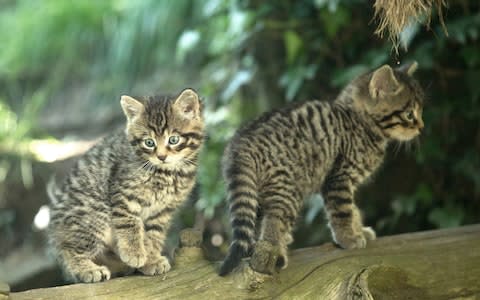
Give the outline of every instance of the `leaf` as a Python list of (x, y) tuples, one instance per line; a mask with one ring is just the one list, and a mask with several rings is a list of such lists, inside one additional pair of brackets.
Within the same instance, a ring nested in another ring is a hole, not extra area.
[(472, 45), (473, 46), (468, 46), (462, 49), (461, 51), (461, 55), (463, 59), (468, 66), (469, 68), (473, 68), (479, 65), (480, 65), (480, 52), (478, 48)]
[(349, 83), (351, 80), (363, 73), (367, 72), (369, 69), (369, 67), (365, 65), (356, 65), (343, 69), (341, 69), (334, 71), (331, 82), (332, 86), (337, 87), (342, 87)]
[(288, 69), (286, 73), (280, 78), (280, 85), (286, 87), (286, 97), (288, 101), (292, 101), (295, 97), (303, 84), (305, 79), (311, 79), (315, 74), (319, 65), (313, 64), (308, 66), (302, 65), (295, 66), (290, 69)]
[(340, 0), (314, 0), (314, 2), (315, 6), (319, 8), (328, 7), (328, 9), (330, 12), (334, 12), (337, 10)]
[(392, 201), (391, 205), (392, 209), (397, 217), (401, 216), (402, 215), (412, 216), (414, 214), (417, 207), (417, 200), (415, 196), (398, 196)]
[(415, 51), (413, 55), (414, 59), (419, 62), (419, 66), (420, 65), (422, 69), (429, 70), (427, 69), (432, 69), (434, 65), (434, 58), (432, 54), (435, 50), (435, 46), (433, 42), (429, 41), (427, 41), (418, 46)]
[(284, 42), (287, 53), (287, 63), (288, 65), (292, 65), (296, 60), (303, 46), (303, 42), (299, 35), (294, 31), (293, 30), (289, 30), (284, 33)]
[(417, 188), (415, 195), (415, 197), (419, 203), (425, 206), (430, 206), (433, 200), (433, 193), (430, 187), (423, 183), (421, 183)]
[(187, 30), (183, 32), (179, 38), (177, 43), (176, 58), (179, 63), (183, 63), (187, 54), (194, 49), (197, 45), (200, 39), (201, 35), (199, 31), (193, 30)]
[(350, 22), (351, 18), (350, 11), (342, 7), (338, 7), (334, 12), (325, 10), (320, 11), (320, 15), (323, 21), (324, 28), (326, 33), (329, 38), (335, 38), (340, 29), (345, 26)]
[(455, 227), (459, 226), (462, 222), (464, 214), (462, 209), (451, 204), (450, 206), (439, 208), (435, 208), (430, 212), (428, 216), (428, 220), (435, 225), (440, 228)]
[(223, 92), (221, 96), (221, 97), (225, 102), (228, 98), (229, 100), (241, 86), (246, 84), (251, 81), (251, 80), (253, 76), (253, 71), (244, 69), (237, 72), (236, 73), (230, 81), (229, 83)]

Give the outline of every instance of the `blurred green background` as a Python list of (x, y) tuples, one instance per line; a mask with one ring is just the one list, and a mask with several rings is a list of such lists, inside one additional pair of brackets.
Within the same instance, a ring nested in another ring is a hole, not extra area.
[[(424, 113), (426, 127), (418, 145), (392, 145), (384, 166), (357, 195), (359, 206), (364, 210), (366, 223), (374, 227), (380, 235), (457, 226), (480, 221), (480, 5), (477, 0), (448, 1), (445, 20), (449, 35), (444, 34), (437, 18), (433, 18), (429, 28), (413, 23), (402, 32), (400, 52), (395, 53), (390, 42), (375, 36), (372, 2), (364, 0), (215, 0), (137, 1), (117, 0), (99, 1), (77, 0), (0, 0), (0, 200), (0, 280), (10, 283), (14, 291), (64, 283), (59, 272), (45, 248), (44, 231), (47, 199), (44, 186), (53, 173), (65, 173), (75, 158), (89, 147), (94, 140), (125, 122), (119, 104), (120, 94), (139, 95), (176, 93), (186, 87), (194, 87), (203, 96), (208, 127), (208, 139), (202, 155), (198, 189), (179, 217), (174, 228), (194, 226), (205, 230), (205, 242), (210, 259), (220, 259), (228, 244), (229, 235), (223, 183), (220, 173), (220, 158), (225, 144), (238, 126), (265, 111), (295, 101), (313, 99), (331, 99), (355, 76), (386, 63), (393, 65), (416, 60), (420, 67), (417, 75), (428, 95)], [(293, 248), (316, 245), (331, 240), (323, 217), (321, 198), (315, 197), (305, 202), (305, 211), (298, 225)]]

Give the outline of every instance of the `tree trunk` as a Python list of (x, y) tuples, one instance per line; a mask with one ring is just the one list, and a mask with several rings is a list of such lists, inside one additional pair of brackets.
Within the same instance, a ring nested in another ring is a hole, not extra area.
[(176, 264), (169, 273), (157, 277), (135, 276), (113, 279), (109, 281), (95, 284), (78, 284), (66, 286), (33, 290), (10, 294), (11, 299), (93, 299), (121, 299), (270, 299), (431, 299), (480, 299), (480, 224), (457, 228), (384, 237), (370, 243), (366, 249), (352, 250), (341, 250), (330, 244), (317, 247), (295, 250), (290, 253), (290, 259), (288, 268), (273, 276), (259, 274), (254, 272), (245, 264), (235, 273), (223, 278), (216, 274), (218, 264), (203, 260), (201, 248), (189, 247), (178, 248)]

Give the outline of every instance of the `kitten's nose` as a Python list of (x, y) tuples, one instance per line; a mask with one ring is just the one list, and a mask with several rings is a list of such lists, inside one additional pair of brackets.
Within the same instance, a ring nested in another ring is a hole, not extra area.
[(157, 155), (157, 158), (162, 161), (166, 161), (164, 160), (168, 157), (165, 155)]

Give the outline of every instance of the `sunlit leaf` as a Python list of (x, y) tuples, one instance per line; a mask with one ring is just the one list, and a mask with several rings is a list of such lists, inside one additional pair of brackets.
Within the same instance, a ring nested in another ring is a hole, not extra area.
[(292, 64), (294, 63), (298, 56), (303, 45), (303, 41), (301, 39), (298, 34), (291, 30), (284, 32), (284, 41), (287, 52), (287, 63), (291, 65)]

